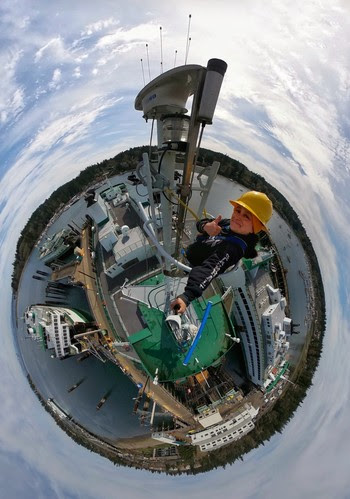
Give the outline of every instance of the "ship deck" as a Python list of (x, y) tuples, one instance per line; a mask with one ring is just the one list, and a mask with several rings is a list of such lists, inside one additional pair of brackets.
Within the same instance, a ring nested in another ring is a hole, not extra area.
[[(154, 377), (157, 369), (160, 382), (183, 380), (190, 376), (200, 372), (210, 366), (220, 362), (221, 357), (227, 353), (233, 343), (224, 333), (233, 333), (219, 296), (211, 296), (210, 300), (213, 304), (209, 317), (197, 346), (187, 366), (182, 365), (191, 344), (184, 347), (178, 344), (165, 320), (164, 313), (158, 309), (150, 308), (142, 303), (138, 304), (138, 320), (146, 326), (130, 335), (129, 340), (142, 362), (148, 374)], [(198, 319), (202, 320), (208, 300), (203, 298), (193, 303)], [(135, 321), (135, 315), (132, 319)]]

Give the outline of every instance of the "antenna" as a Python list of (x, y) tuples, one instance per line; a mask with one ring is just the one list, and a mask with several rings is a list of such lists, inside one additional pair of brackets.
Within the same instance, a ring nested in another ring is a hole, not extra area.
[(186, 54), (185, 66), (187, 63), (187, 59), (189, 52), (191, 40), (191, 37), (189, 37), (188, 41), (187, 56)]
[(175, 50), (174, 61), (174, 68), (176, 65), (177, 51), (178, 50)]
[(151, 75), (150, 71), (149, 56), (148, 45), (146, 42), (146, 49), (147, 59), (148, 67), (149, 79), (151, 82)]
[(187, 64), (187, 60), (188, 56), (189, 46), (190, 40), (191, 40), (189, 36), (190, 30), (191, 18), (191, 14), (189, 14), (188, 26), (187, 35), (186, 44), (185, 61), (185, 65)]
[(161, 61), (160, 63), (161, 67), (161, 73), (163, 73), (163, 53), (162, 36), (162, 28), (160, 25), (160, 45)]
[(140, 59), (141, 63), (142, 73), (143, 80), (143, 84), (145, 87), (145, 82), (144, 69), (143, 64), (143, 60), (142, 58)]

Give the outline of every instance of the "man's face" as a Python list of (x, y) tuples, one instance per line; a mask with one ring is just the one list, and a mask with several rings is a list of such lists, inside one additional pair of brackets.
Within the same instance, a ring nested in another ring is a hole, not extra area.
[(231, 217), (230, 224), (230, 229), (235, 232), (239, 234), (246, 235), (253, 232), (253, 216), (248, 210), (238, 204), (234, 209)]

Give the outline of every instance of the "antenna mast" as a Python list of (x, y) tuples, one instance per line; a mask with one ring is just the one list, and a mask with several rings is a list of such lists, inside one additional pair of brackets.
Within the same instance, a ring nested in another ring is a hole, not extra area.
[(160, 61), (161, 69), (161, 73), (163, 73), (163, 52), (162, 35), (162, 28), (160, 25), (160, 46), (161, 62)]
[(189, 47), (191, 39), (189, 36), (190, 32), (191, 16), (191, 14), (189, 14), (188, 26), (187, 35), (186, 44), (185, 61), (185, 66), (187, 63), (188, 54), (189, 50)]
[(148, 45), (146, 42), (146, 48), (147, 60), (148, 66), (149, 80), (151, 81), (150, 65), (149, 60), (149, 56)]
[(142, 71), (143, 83), (145, 87), (145, 82), (144, 69), (143, 64), (143, 60), (141, 57), (140, 62), (141, 60), (141, 67)]

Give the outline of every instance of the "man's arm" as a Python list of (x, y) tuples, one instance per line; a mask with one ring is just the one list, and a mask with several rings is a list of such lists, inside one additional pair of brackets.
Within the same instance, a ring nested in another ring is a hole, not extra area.
[(231, 245), (228, 249), (227, 245), (226, 250), (216, 252), (204, 261), (202, 265), (193, 267), (188, 277), (187, 284), (183, 293), (179, 297), (185, 302), (186, 306), (193, 300), (201, 296), (203, 292), (209, 285), (212, 280), (220, 274), (224, 272), (227, 268), (237, 263), (243, 255), (243, 251), (241, 247)]

